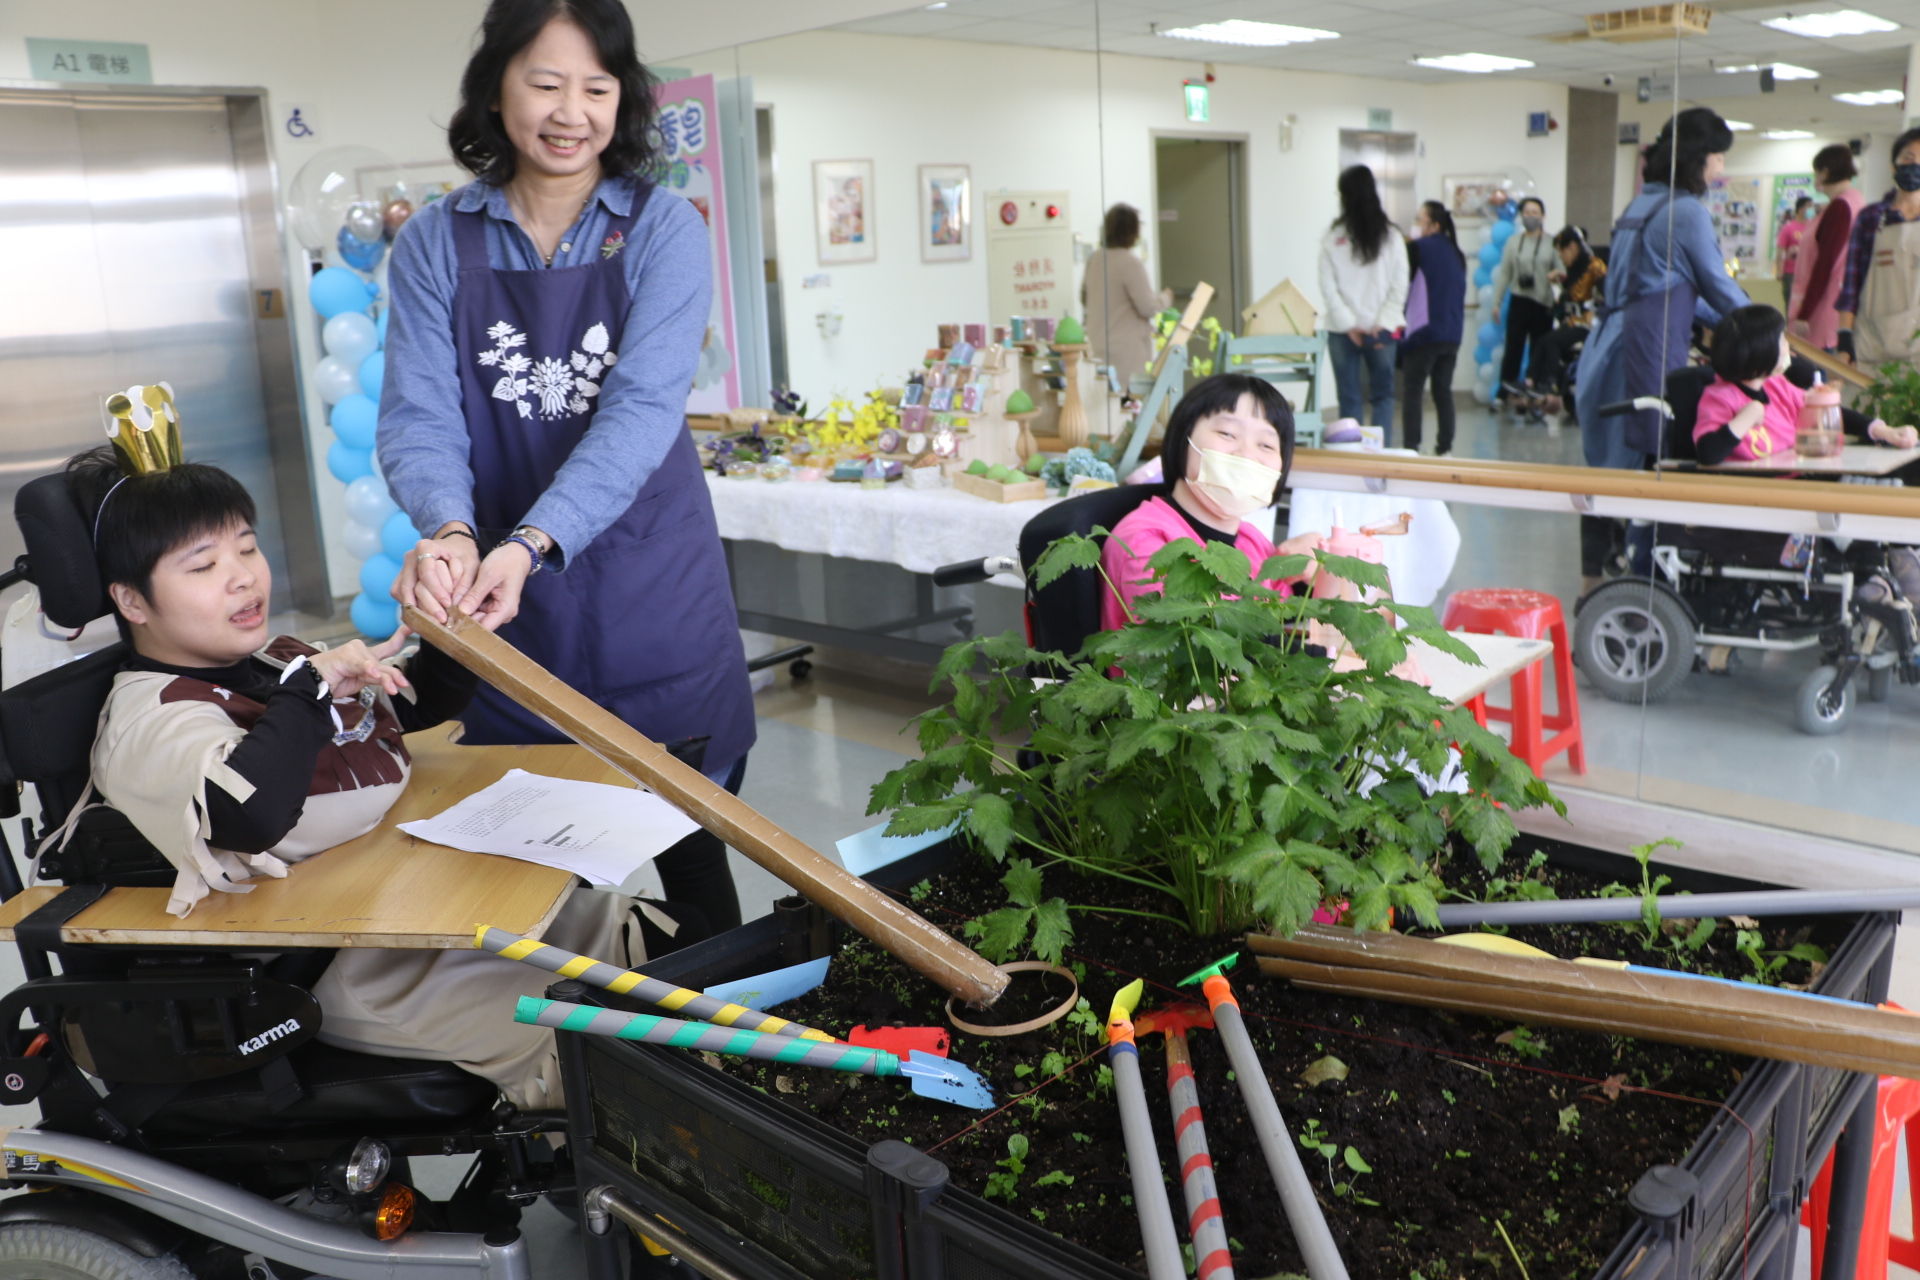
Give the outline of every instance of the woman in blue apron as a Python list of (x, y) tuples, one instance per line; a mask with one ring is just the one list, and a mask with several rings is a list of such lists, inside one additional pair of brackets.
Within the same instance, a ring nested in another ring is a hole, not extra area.
[[(635, 176), (653, 168), (654, 86), (635, 53), (631, 23), (620, 0), (493, 0), (462, 82), (462, 102), (448, 129), (454, 155), (478, 180), (417, 212), (396, 242), (390, 271), (391, 311), (377, 448), (393, 498), (427, 536), (409, 559), (393, 594), (438, 617), (458, 606), (656, 742), (705, 738), (704, 772), (736, 790), (755, 734), (751, 695), (722, 546), (683, 410), (711, 312), (712, 267), (706, 226), (694, 205)], [(723, 847), (705, 834), (658, 860), (668, 898), (701, 907), (718, 928), (740, 919)], [(484, 684), (464, 720), (467, 743), (564, 742), (561, 734)]]
[[(1691, 108), (1679, 113), (1664, 127), (1645, 157), (1642, 188), (1613, 228), (1601, 318), (1582, 355), (1576, 377), (1575, 400), (1587, 465), (1638, 470), (1661, 453), (1662, 422), (1653, 410), (1602, 418), (1599, 407), (1643, 396), (1663, 395), (1665, 374), (1686, 365), (1691, 327), (1696, 319), (1709, 326), (1750, 299), (1728, 274), (1709, 211), (1701, 198), (1722, 172), (1734, 137), (1723, 119), (1708, 108)], [(1611, 534), (1611, 521), (1585, 516), (1582, 523), (1582, 573), (1585, 590), (1598, 583)]]

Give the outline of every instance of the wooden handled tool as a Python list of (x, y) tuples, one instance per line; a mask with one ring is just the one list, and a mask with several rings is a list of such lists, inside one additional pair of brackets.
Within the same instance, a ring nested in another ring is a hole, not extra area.
[(1357, 934), (1349, 930), (1309, 925), (1287, 939), (1256, 935), (1247, 938), (1264, 972), (1316, 989), (1782, 1059), (1847, 1070), (1920, 1079), (1920, 1020), (1903, 1013), (1807, 997), (1801, 993), (1740, 984), (1703, 983), (1697, 977), (1592, 967), (1552, 957), (1537, 959), (1493, 954), (1390, 933)]
[(837, 865), (540, 666), (503, 639), (456, 611), (447, 625), (411, 606), (402, 606), (403, 622), (424, 639), (636, 783), (650, 788), (688, 816), (835, 916), (965, 1003), (990, 1006), (1004, 990), (1009, 976), (923, 918)]
[(1791, 350), (1811, 362), (1829, 378), (1835, 378), (1860, 388), (1869, 387), (1874, 380), (1871, 374), (1862, 370), (1838, 356), (1825, 351), (1804, 339), (1790, 333), (1787, 336)]

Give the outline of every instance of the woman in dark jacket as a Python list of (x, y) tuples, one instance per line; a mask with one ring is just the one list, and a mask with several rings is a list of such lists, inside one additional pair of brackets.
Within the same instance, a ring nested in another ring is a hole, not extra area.
[(1452, 387), (1455, 363), (1462, 335), (1467, 277), (1464, 255), (1459, 248), (1452, 216), (1440, 201), (1425, 201), (1413, 219), (1414, 238), (1407, 244), (1412, 272), (1409, 293), (1409, 331), (1400, 346), (1404, 384), (1402, 408), (1404, 447), (1419, 450), (1422, 440), (1422, 395), (1430, 379), (1438, 423), (1436, 457), (1450, 455), (1455, 433), (1455, 410)]

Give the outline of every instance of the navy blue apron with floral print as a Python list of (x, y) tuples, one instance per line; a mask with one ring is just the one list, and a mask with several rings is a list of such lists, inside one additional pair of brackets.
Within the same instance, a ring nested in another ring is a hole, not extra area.
[[(528, 577), (518, 614), (500, 633), (521, 651), (658, 743), (709, 735), (704, 767), (711, 772), (744, 756), (754, 740), (754, 710), (724, 553), (695, 446), (683, 424), (675, 423), (673, 444), (627, 510), (585, 548), (565, 547), (566, 569)], [(459, 270), (453, 320), (474, 483), (474, 512), (484, 538), (497, 537), (522, 522), (587, 432), (606, 369), (614, 365), (631, 299), (618, 249), (586, 265), (540, 270), (495, 270), (488, 258), (484, 210), (453, 215)], [(466, 742), (478, 744), (560, 742), (566, 737), (484, 683), (464, 717)], [(607, 243), (624, 245), (653, 188), (639, 183), (629, 216), (613, 220)]]

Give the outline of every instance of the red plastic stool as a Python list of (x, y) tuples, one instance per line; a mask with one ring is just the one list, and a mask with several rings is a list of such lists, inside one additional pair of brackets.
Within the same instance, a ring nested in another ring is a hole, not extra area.
[(1489, 707), (1483, 693), (1466, 704), (1483, 728), (1492, 719), (1513, 724), (1511, 748), (1539, 776), (1552, 756), (1564, 751), (1575, 774), (1586, 773), (1580, 713), (1573, 675), (1569, 633), (1559, 601), (1549, 594), (1517, 589), (1486, 588), (1455, 592), (1446, 603), (1442, 621), (1445, 629), (1504, 634), (1520, 638), (1551, 640), (1557, 710), (1550, 717), (1543, 709), (1542, 661), (1531, 662), (1510, 680), (1511, 708)]
[[(1902, 1133), (1906, 1135), (1909, 1193), (1916, 1222), (1920, 1222), (1920, 1082), (1894, 1077), (1881, 1077), (1878, 1087), (1877, 1120), (1872, 1144), (1871, 1167), (1863, 1213), (1856, 1277), (1860, 1280), (1885, 1280), (1891, 1263), (1920, 1270), (1920, 1241), (1893, 1235), (1891, 1223), (1896, 1174), (1895, 1162)], [(1831, 1155), (1812, 1186), (1800, 1221), (1811, 1231), (1811, 1280), (1821, 1280), (1824, 1249), (1829, 1228), (1828, 1207), (1833, 1172)]]

